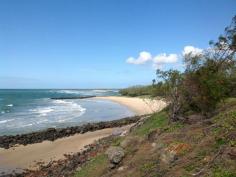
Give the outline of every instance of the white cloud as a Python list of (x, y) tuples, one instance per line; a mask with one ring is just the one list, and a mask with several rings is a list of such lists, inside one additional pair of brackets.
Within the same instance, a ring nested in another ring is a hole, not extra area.
[(126, 61), (127, 63), (134, 64), (138, 64), (136, 65), (141, 64), (145, 64), (146, 62), (151, 60), (152, 58), (151, 54), (149, 52), (143, 51), (139, 53), (139, 57), (136, 59), (132, 57), (129, 57)]
[(172, 64), (177, 63), (178, 57), (178, 55), (176, 54), (169, 54), (163, 53), (158, 55), (154, 57), (152, 57), (152, 55), (148, 52), (144, 51), (139, 53), (139, 57), (136, 59), (132, 57), (129, 57), (126, 61), (127, 63), (132, 64), (136, 64), (136, 65), (148, 63), (146, 62), (151, 61), (154, 68), (162, 68), (164, 64)]
[(172, 63), (176, 63), (178, 59), (178, 55), (176, 54), (169, 54), (169, 55), (165, 53), (161, 53), (163, 54), (160, 54), (156, 56), (153, 58), (153, 62), (156, 64), (161, 64)]
[(156, 70), (157, 68), (160, 69), (162, 68), (164, 64), (170, 64), (177, 63), (178, 59), (178, 55), (176, 54), (169, 54), (169, 55), (165, 53), (161, 53), (163, 54), (160, 54), (156, 56), (152, 59), (153, 63), (153, 66)]
[(187, 56), (193, 57), (201, 55), (203, 52), (203, 50), (199, 48), (196, 48), (192, 46), (185, 46), (183, 51), (182, 54), (184, 57)]
[(161, 53), (163, 54), (160, 54), (156, 56), (151, 60), (153, 60), (153, 64), (154, 68), (159, 69), (161, 69), (162, 68), (164, 64), (172, 64), (177, 63), (178, 57), (178, 55), (176, 54), (169, 54), (169, 55), (165, 53)]

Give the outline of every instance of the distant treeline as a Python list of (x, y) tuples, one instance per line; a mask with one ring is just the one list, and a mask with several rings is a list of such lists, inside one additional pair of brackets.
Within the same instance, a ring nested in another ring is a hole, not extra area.
[(153, 85), (141, 86), (135, 86), (123, 89), (122, 89), (119, 91), (121, 95), (133, 97), (140, 96), (150, 96), (154, 97), (159, 96), (164, 96), (165, 94), (164, 90), (164, 86), (162, 82), (158, 82), (160, 83), (154, 85), (153, 83)]

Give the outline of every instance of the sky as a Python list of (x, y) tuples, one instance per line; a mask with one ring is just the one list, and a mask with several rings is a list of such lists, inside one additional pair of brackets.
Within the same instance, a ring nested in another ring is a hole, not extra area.
[(189, 51), (197, 53), (208, 47), (209, 40), (216, 40), (219, 35), (223, 33), (225, 27), (230, 24), (232, 18), (236, 13), (236, 0), (137, 0), (20, 0), (0, 0), (0, 88), (122, 88), (134, 85), (141, 85), (150, 84), (155, 77), (155, 72), (157, 68), (165, 70), (172, 69), (183, 70), (183, 55)]

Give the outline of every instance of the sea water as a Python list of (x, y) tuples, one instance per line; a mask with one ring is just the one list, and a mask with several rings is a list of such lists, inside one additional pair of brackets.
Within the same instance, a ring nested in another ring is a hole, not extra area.
[(26, 133), (41, 130), (52, 127), (57, 128), (63, 128), (63, 127), (80, 125), (91, 122), (105, 121), (112, 120), (134, 115), (134, 113), (124, 106), (107, 100), (101, 100), (92, 98), (86, 99), (64, 99), (54, 100), (49, 98), (58, 97), (67, 97), (86, 96), (90, 95), (95, 96), (110, 96), (119, 95), (118, 90), (97, 90), (63, 89), (0, 89), (0, 135), (10, 135)]

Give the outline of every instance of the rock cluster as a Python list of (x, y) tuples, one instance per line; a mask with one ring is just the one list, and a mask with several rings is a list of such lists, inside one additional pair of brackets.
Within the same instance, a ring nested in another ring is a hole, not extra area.
[(79, 133), (83, 134), (84, 133), (90, 131), (101, 130), (99, 129), (118, 127), (137, 122), (142, 116), (136, 116), (132, 117), (129, 117), (117, 120), (109, 121), (106, 122), (90, 123), (84, 125), (71, 127), (54, 129), (56, 128), (49, 128), (45, 130), (26, 134), (16, 135), (8, 135), (0, 136), (0, 147), (2, 148), (6, 148), (6, 149), (13, 146), (17, 144), (27, 145), (28, 144), (39, 143), (45, 140), (53, 141), (59, 138), (70, 136)]

